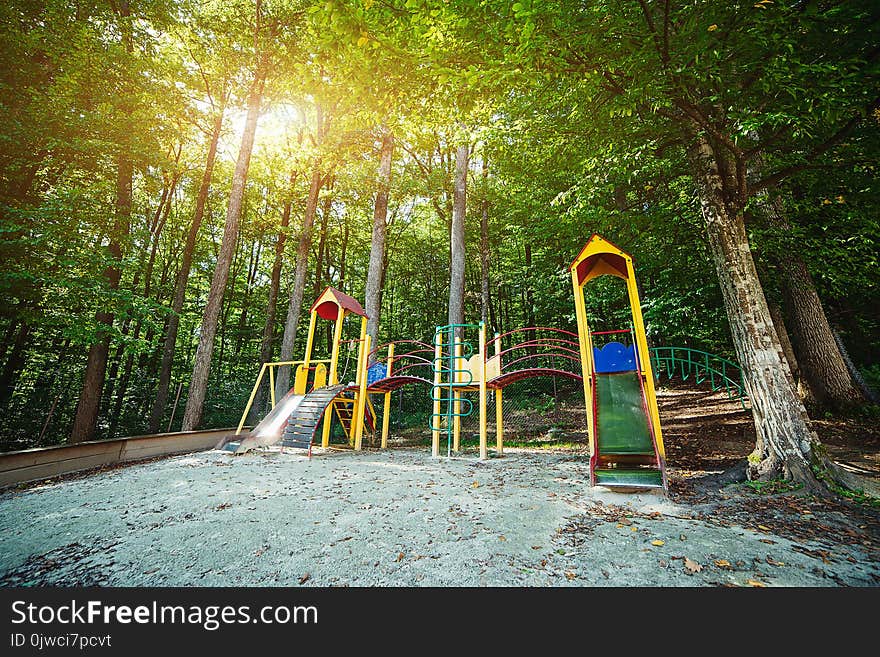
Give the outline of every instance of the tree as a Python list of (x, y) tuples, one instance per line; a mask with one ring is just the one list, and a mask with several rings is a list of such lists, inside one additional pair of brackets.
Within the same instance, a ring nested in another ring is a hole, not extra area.
[(382, 289), (384, 281), (386, 250), (386, 227), (389, 197), (389, 188), (394, 141), (393, 136), (390, 132), (384, 130), (381, 140), (380, 161), (378, 171), (378, 185), (374, 206), (369, 264), (366, 282), (365, 303), (365, 310), (368, 316), (367, 332), (371, 337), (374, 346), (378, 346), (378, 339), (381, 310)]
[[(469, 147), (465, 141), (459, 145), (456, 150), (454, 186), (454, 194), (450, 235), (450, 278), (448, 316), (448, 324), (464, 324), (464, 312), (465, 259), (465, 228), (467, 179)], [(456, 334), (461, 334), (459, 329)]]
[(243, 199), (269, 62), (268, 54), (264, 51), (260, 55), (248, 97), (248, 111), (233, 178), (222, 242), (213, 276), (199, 336), (199, 344), (196, 354), (182, 425), (184, 431), (196, 429), (201, 421), (210, 370), (215, 337), (226, 285), (238, 235)]

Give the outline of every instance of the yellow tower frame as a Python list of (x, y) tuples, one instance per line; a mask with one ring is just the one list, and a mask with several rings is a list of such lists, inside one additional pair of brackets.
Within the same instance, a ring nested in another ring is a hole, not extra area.
[(631, 310), (639, 368), (643, 378), (646, 402), (658, 452), (661, 458), (665, 459), (665, 453), (654, 384), (654, 380), (636, 281), (632, 257), (599, 235), (594, 234), (570, 266), (575, 302), (587, 419), (590, 455), (595, 453), (595, 439), (593, 385), (593, 353), (591, 333), (588, 324), (582, 287), (589, 281), (601, 275), (611, 275), (625, 280)]

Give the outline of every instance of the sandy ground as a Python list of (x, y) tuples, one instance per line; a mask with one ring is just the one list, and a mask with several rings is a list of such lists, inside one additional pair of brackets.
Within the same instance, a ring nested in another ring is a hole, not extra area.
[(800, 538), (745, 518), (740, 524), (721, 522), (697, 503), (677, 502), (658, 494), (622, 494), (588, 486), (588, 464), (582, 453), (518, 449), (481, 463), (474, 457), (432, 459), (424, 449), (359, 452), (330, 452), (312, 457), (274, 452), (232, 457), (220, 451), (186, 455), (0, 493), (0, 581), (4, 586), (29, 585), (180, 586), (704, 586), (708, 585), (779, 586), (874, 586), (880, 583), (880, 568), (875, 537), (837, 511), (808, 511), (797, 521), (828, 523), (851, 537), (842, 544), (832, 532)]

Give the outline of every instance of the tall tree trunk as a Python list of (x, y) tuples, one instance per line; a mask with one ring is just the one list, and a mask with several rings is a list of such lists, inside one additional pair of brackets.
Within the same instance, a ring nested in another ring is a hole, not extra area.
[[(280, 356), (281, 361), (292, 360), (295, 341), (301, 310), (307, 273), (308, 259), (312, 238), (312, 229), (314, 222), (322, 180), (320, 168), (320, 162), (316, 162), (312, 175), (304, 217), (297, 252), (293, 287), (287, 313), (281, 347)], [(290, 386), (290, 367), (279, 367), (276, 378), (276, 399), (286, 394)]]
[(217, 326), (229, 273), (237, 242), (245, 189), (260, 109), (268, 60), (267, 56), (262, 54), (249, 95), (247, 116), (233, 178), (223, 237), (202, 321), (199, 341), (182, 423), (182, 431), (193, 430), (201, 423)]
[[(275, 253), (268, 294), (266, 317), (261, 341), (260, 354), (261, 363), (271, 362), (273, 354), (273, 344), (275, 332), (275, 324), (284, 252), (287, 236), (287, 231), (290, 221), (293, 198), (297, 175), (297, 171), (292, 171), (289, 180), (289, 190), (283, 208), (281, 222), (275, 245)], [(251, 424), (255, 424), (262, 412), (262, 408), (265, 402), (268, 381), (258, 389), (247, 420)]]
[[(100, 311), (94, 316), (98, 327), (94, 342), (89, 349), (83, 382), (69, 442), (74, 443), (92, 440), (96, 430), (110, 344), (110, 333), (115, 318), (112, 312)], [(108, 252), (110, 263), (103, 273), (111, 293), (118, 290), (121, 277), (122, 247), (129, 234), (132, 208), (133, 164), (129, 151), (130, 146), (127, 133), (117, 155), (117, 173), (114, 223), (111, 231)], [(133, 50), (133, 42), (129, 0), (121, 0), (115, 8), (120, 22), (123, 47), (129, 55)], [(122, 119), (125, 127), (129, 127), (131, 112), (128, 108), (122, 110)]]
[(482, 172), (483, 194), (481, 201), (480, 246), (481, 280), (481, 320), (488, 330), (494, 329), (494, 318), (490, 325), (491, 308), (489, 275), (490, 267), (489, 236), (488, 222), (489, 216), (488, 183), (488, 162), (484, 155), (482, 162)]
[[(798, 254), (788, 254), (777, 260), (785, 309), (791, 331), (792, 343), (800, 365), (803, 377), (812, 394), (813, 400), (818, 410), (830, 408), (844, 410), (866, 401), (864, 394), (854, 382), (839, 348), (812, 278), (803, 259)], [(787, 232), (791, 229), (782, 198), (778, 195), (764, 202), (765, 213), (771, 225), (781, 231)]]
[[(318, 249), (317, 249), (312, 296), (316, 298), (324, 288), (324, 281), (330, 282), (330, 278), (328, 274), (329, 268), (329, 249), (327, 243), (327, 238), (329, 219), (332, 207), (332, 196), (328, 193), (323, 200), (321, 216), (321, 220), (318, 232)], [(332, 181), (326, 188), (329, 189), (333, 185)]]
[(791, 330), (792, 341), (803, 375), (819, 408), (831, 408), (843, 410), (867, 401), (861, 391), (854, 383), (836, 342), (811, 276), (803, 260), (796, 256), (784, 259), (779, 263), (782, 276), (782, 292)]
[(781, 308), (776, 303), (768, 302), (769, 311), (781, 345), (785, 358), (793, 377), (800, 396), (804, 401), (807, 406), (814, 404), (814, 397), (808, 383), (803, 376), (795, 353), (788, 332)]
[(723, 170), (731, 170), (705, 136), (695, 137), (688, 153), (694, 179), (697, 184), (709, 243), (722, 293), (736, 353), (743, 370), (746, 389), (750, 399), (757, 433), (756, 448), (749, 460), (749, 477), (765, 479), (781, 476), (803, 483), (806, 489), (816, 490), (820, 487), (810, 467), (821, 463), (818, 439), (811, 430), (804, 406), (796, 391), (775, 330), (750, 250), (742, 213), (732, 198)]
[[(452, 218), (450, 230), (450, 284), (448, 310), (448, 324), (464, 324), (465, 242), (465, 230), (467, 175), (469, 150), (468, 143), (463, 143), (456, 149)], [(460, 336), (460, 330), (455, 333)]]
[(373, 346), (378, 346), (378, 337), (381, 313), (381, 294), (383, 279), (386, 245), (386, 228), (391, 170), (394, 142), (393, 135), (386, 131), (383, 135), (380, 156), (377, 191), (375, 199), (369, 263), (367, 275), (365, 297), (365, 310), (368, 316), (367, 333), (371, 338)]
[(205, 166), (200, 186), (175, 285), (175, 291), (164, 340), (157, 392), (150, 415), (149, 426), (149, 433), (158, 433), (167, 402), (172, 368), (181, 313), (183, 308), (192, 261), (199, 230), (202, 222), (210, 188), (218, 144), (222, 130), (225, 108), (225, 100), (220, 106), (214, 119)]
[(21, 321), (19, 328), (12, 346), (12, 349), (0, 375), (0, 405), (5, 405), (11, 398), (19, 374), (24, 366), (25, 360), (24, 355), (31, 331), (31, 327), (26, 321)]

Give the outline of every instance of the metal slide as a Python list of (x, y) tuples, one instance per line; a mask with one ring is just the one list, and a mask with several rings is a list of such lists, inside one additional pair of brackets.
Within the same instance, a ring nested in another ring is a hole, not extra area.
[(237, 454), (242, 454), (258, 447), (277, 444), (281, 439), (281, 435), (291, 415), (300, 405), (307, 396), (294, 394), (291, 389), (274, 407), (251, 431), (240, 434), (232, 434), (224, 437), (216, 448)]

